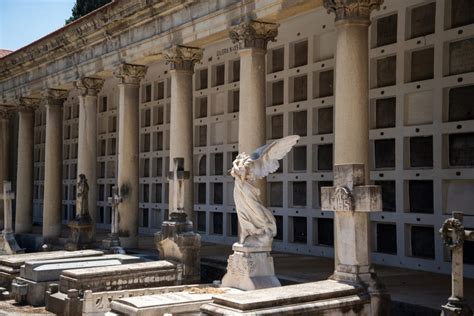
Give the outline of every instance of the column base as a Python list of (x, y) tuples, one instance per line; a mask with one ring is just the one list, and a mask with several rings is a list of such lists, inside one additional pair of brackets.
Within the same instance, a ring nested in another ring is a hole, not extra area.
[(254, 290), (281, 286), (279, 279), (275, 276), (273, 259), (270, 254), (271, 250), (271, 247), (248, 247), (236, 242), (233, 246), (234, 253), (229, 256), (228, 262), (227, 271), (222, 280), (222, 286), (236, 288), (243, 290)]
[(443, 316), (469, 316), (473, 315), (473, 311), (471, 309), (463, 299), (455, 297), (450, 297), (447, 303), (446, 304), (441, 306), (442, 311), (441, 314)]
[(88, 249), (94, 248), (94, 241), (92, 219), (88, 216), (81, 217), (77, 217), (69, 222), (68, 225), (70, 229), (70, 236), (64, 248), (69, 251)]
[(193, 232), (193, 225), (191, 221), (182, 220), (185, 218), (175, 216), (172, 213), (171, 217), (172, 221), (166, 221), (162, 223), (161, 231), (157, 232), (154, 237), (156, 247), (160, 254), (160, 259), (173, 261), (181, 265), (183, 270), (182, 283), (185, 284), (191, 284), (200, 283), (200, 256), (201, 240), (200, 235)]
[(0, 254), (12, 254), (25, 253), (24, 249), (20, 248), (15, 238), (15, 236), (13, 232), (7, 232), (3, 231), (0, 238)]
[(106, 239), (105, 238), (102, 242), (103, 249), (108, 253), (121, 254), (126, 254), (125, 250), (121, 247), (120, 239), (117, 234), (109, 234)]
[(376, 274), (371, 266), (361, 266), (337, 265), (336, 270), (333, 275), (328, 278), (340, 282), (358, 285), (365, 288), (370, 297), (371, 315), (389, 315), (391, 306), (391, 298), (385, 287), (378, 279)]

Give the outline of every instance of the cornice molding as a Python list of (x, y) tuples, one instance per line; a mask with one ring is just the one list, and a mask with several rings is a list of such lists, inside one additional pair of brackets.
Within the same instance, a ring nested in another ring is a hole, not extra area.
[(266, 49), (269, 41), (275, 41), (278, 34), (278, 30), (279, 24), (263, 22), (252, 20), (241, 23), (231, 28), (229, 32), (229, 37), (233, 43), (238, 43), (241, 49), (248, 48), (255, 48)]
[(362, 23), (366, 24), (370, 24), (370, 16), (372, 11), (379, 8), (384, 1), (385, 0), (324, 0), (323, 6), (327, 9), (328, 13), (335, 12), (335, 22), (344, 21)]
[(199, 48), (186, 46), (176, 45), (163, 52), (163, 57), (167, 64), (169, 64), (171, 70), (175, 70), (194, 71), (194, 65), (199, 62), (200, 62), (203, 56), (203, 49)]

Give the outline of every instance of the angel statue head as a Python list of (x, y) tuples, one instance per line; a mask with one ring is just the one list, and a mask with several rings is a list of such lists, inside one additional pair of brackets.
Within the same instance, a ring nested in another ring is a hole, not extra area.
[(292, 135), (272, 142), (257, 149), (250, 155), (243, 152), (238, 155), (234, 161), (230, 174), (235, 178), (234, 193), (234, 198), (239, 221), (240, 231), (239, 241), (241, 245), (252, 247), (271, 246), (273, 238), (276, 234), (276, 223), (273, 215), (262, 203), (260, 199), (260, 189), (254, 184), (257, 180), (261, 179), (274, 172), (279, 168), (279, 162), (291, 149), (296, 144), (300, 137), (296, 135)]

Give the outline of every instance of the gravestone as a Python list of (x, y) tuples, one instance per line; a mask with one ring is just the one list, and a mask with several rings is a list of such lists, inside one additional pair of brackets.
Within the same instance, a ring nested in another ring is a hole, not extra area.
[(202, 305), (213, 302), (213, 298), (216, 294), (233, 293), (241, 293), (241, 290), (228, 288), (218, 288), (207, 285), (202, 285), (191, 287), (170, 287), (163, 289), (163, 293), (150, 295), (127, 297), (117, 299), (111, 302), (111, 315), (123, 315), (138, 316), (145, 315), (186, 314), (188, 315), (194, 313), (198, 315)]
[(100, 256), (80, 258), (73, 258), (50, 260), (27, 261), (20, 269), (20, 276), (13, 280), (12, 285), (12, 292), (16, 302), (23, 304), (26, 303), (33, 306), (43, 306), (45, 301), (45, 291), (50, 283), (58, 283), (62, 272), (66, 270), (98, 267), (105, 266), (112, 266), (130, 263), (135, 263), (143, 260), (139, 257), (117, 254)]
[(452, 264), (452, 292), (446, 304), (442, 306), (442, 316), (470, 316), (474, 314), (471, 309), (467, 304), (464, 299), (463, 274), (463, 245), (465, 241), (474, 241), (474, 231), (464, 229), (463, 222), (463, 213), (459, 212), (453, 212), (453, 217), (446, 220), (439, 231), (446, 246), (451, 250)]
[(377, 61), (377, 86), (378, 88), (387, 86), (396, 85), (396, 56), (390, 56), (385, 58), (379, 59)]
[(376, 101), (375, 128), (388, 128), (395, 127), (396, 123), (396, 98), (385, 98), (383, 99), (377, 99)]
[(4, 256), (0, 256), (0, 287), (10, 289), (13, 279), (19, 276), (21, 266), (25, 264), (26, 261), (34, 261), (50, 259), (79, 258), (101, 256), (105, 253), (101, 251), (93, 250), (83, 250), (79, 251), (57, 251), (33, 253), (27, 253)]
[(111, 217), (111, 233), (102, 241), (103, 248), (109, 252), (116, 253), (125, 253), (125, 250), (121, 246), (120, 240), (118, 232), (119, 225), (118, 210), (118, 205), (123, 201), (119, 193), (118, 187), (114, 186), (112, 188), (112, 197), (108, 197), (108, 201), (112, 208)]
[(464, 166), (468, 167), (474, 165), (474, 133), (462, 133), (458, 134), (449, 134), (449, 165), (451, 166), (462, 167)]
[(420, 50), (412, 52), (411, 57), (411, 82), (416, 81), (432, 79), (434, 74), (434, 48), (428, 48), (426, 49)]
[(377, 19), (376, 27), (377, 29), (377, 46), (382, 46), (394, 43), (397, 41), (397, 13), (392, 15), (388, 16)]
[(96, 267), (68, 270), (63, 271), (59, 281), (59, 285), (50, 284), (50, 289), (47, 291), (45, 300), (46, 310), (51, 312), (63, 314), (67, 309), (71, 315), (78, 315), (74, 313), (71, 313), (71, 309), (76, 311), (82, 308), (82, 296), (85, 291), (99, 292), (128, 290), (131, 289), (141, 289), (151, 287), (157, 287), (177, 285), (181, 283), (182, 277), (182, 270), (176, 265), (167, 261), (162, 260), (156, 261), (109, 266)]
[(272, 104), (273, 106), (283, 104), (284, 102), (284, 83), (282, 79), (281, 81), (277, 81), (272, 83), (272, 90), (271, 88), (272, 94)]
[(449, 44), (449, 57), (450, 55), (449, 64), (449, 71), (450, 75), (465, 73), (474, 71), (474, 38), (470, 38), (459, 41), (453, 42)]
[(471, 101), (474, 99), (474, 85), (470, 85), (459, 87), (449, 89), (449, 111), (448, 120), (453, 121), (470, 120), (474, 119), (474, 102)]
[(77, 250), (93, 248), (93, 243), (94, 239), (93, 232), (93, 224), (89, 213), (88, 204), (88, 198), (89, 186), (85, 175), (80, 173), (78, 184), (77, 182), (76, 197), (76, 216), (68, 224), (70, 231), (70, 236), (65, 248), (67, 250)]
[(322, 281), (279, 287), (246, 291), (241, 293), (228, 293), (214, 296), (213, 302), (205, 304), (201, 308), (201, 312), (207, 315), (342, 315), (346, 311), (348, 315), (369, 315), (370, 311), (370, 298), (362, 287), (352, 284), (347, 284), (338, 282), (331, 280)]
[(375, 168), (380, 169), (395, 169), (395, 139), (380, 139), (378, 140), (374, 140), (375, 164)]
[(170, 187), (174, 195), (173, 203), (170, 207), (171, 214), (169, 220), (162, 223), (161, 230), (155, 234), (155, 244), (160, 254), (160, 259), (169, 260), (182, 266), (183, 272), (183, 277), (182, 282), (185, 284), (196, 283), (200, 283), (200, 254), (201, 240), (199, 234), (194, 233), (192, 221), (186, 218), (186, 214), (184, 208), (184, 181), (190, 177), (190, 172), (184, 169), (184, 158), (174, 158), (174, 170), (169, 173)]
[(410, 137), (410, 167), (415, 168), (433, 168), (433, 136), (426, 136), (424, 137)]
[(278, 48), (271, 50), (271, 57), (272, 63), (271, 68), (272, 72), (276, 72), (280, 71), (284, 69), (284, 48), (282, 47), (280, 48)]
[(333, 88), (334, 80), (334, 72), (333, 70), (329, 70), (327, 71), (323, 71), (319, 73), (319, 96), (317, 97), (325, 97), (332, 96), (334, 91), (334, 86)]
[(0, 199), (3, 199), (4, 207), (4, 229), (3, 229), (0, 241), (0, 254), (4, 254), (8, 255), (20, 253), (24, 253), (24, 249), (20, 248), (17, 242), (13, 231), (12, 218), (13, 215), (12, 210), (12, 201), (15, 197), (15, 193), (11, 191), (11, 182), (7, 181), (3, 181), (3, 194), (0, 195)]
[(326, 108), (322, 108), (318, 109), (318, 125), (317, 123), (318, 128), (317, 133), (320, 134), (326, 134), (333, 133), (333, 107), (324, 107)]
[[(293, 100), (291, 101), (296, 102), (303, 101), (307, 100), (307, 77), (308, 76), (304, 75), (293, 78)], [(283, 94), (283, 88), (282, 90), (281, 94), (282, 92)]]
[(434, 33), (435, 29), (436, 4), (435, 2), (434, 2), (428, 4), (416, 7), (411, 10), (411, 38), (428, 35)]

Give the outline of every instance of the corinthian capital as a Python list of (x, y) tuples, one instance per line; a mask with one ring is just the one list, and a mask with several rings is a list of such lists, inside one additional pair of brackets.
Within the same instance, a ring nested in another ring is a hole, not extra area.
[(147, 66), (123, 63), (117, 67), (113, 73), (116, 78), (120, 79), (121, 83), (130, 84), (139, 84), (141, 79), (145, 76), (147, 70)]
[(41, 103), (41, 99), (37, 98), (21, 97), (17, 100), (17, 111), (20, 112), (32, 113), (39, 107)]
[(278, 34), (278, 30), (279, 24), (256, 21), (253, 20), (244, 22), (231, 28), (229, 32), (229, 37), (233, 43), (238, 43), (241, 49), (244, 48), (255, 48), (266, 49), (268, 41), (275, 41), (275, 39)]
[(170, 65), (170, 69), (175, 70), (182, 70), (193, 71), (194, 67), (196, 63), (200, 62), (203, 56), (203, 49), (192, 47), (177, 45), (163, 52), (163, 58), (165, 59), (166, 63)]
[(41, 101), (42, 105), (49, 106), (57, 106), (61, 107), (63, 104), (68, 95), (68, 90), (52, 89), (49, 88), (44, 90), (41, 93), (42, 100)]
[(379, 9), (380, 5), (385, 1), (383, 0), (324, 0), (324, 7), (327, 9), (328, 13), (334, 12), (336, 17), (335, 20), (336, 22), (341, 21), (349, 21), (360, 22), (370, 24), (370, 16), (371, 12), (375, 9)]
[(102, 88), (104, 83), (103, 79), (87, 77), (83, 77), (75, 82), (75, 86), (79, 91), (82, 96), (86, 96), (87, 95), (91, 96), (95, 96), (99, 93)]
[(9, 119), (13, 116), (14, 112), (13, 108), (8, 106), (0, 106), (0, 119)]

